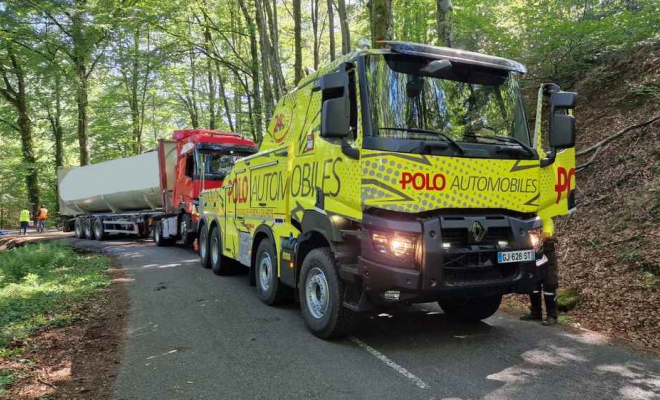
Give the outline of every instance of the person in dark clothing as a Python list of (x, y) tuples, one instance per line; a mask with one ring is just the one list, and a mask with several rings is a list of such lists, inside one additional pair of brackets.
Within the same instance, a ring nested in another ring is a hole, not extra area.
[(531, 321), (534, 320), (542, 320), (542, 302), (545, 302), (546, 312), (546, 317), (542, 324), (547, 326), (556, 324), (558, 319), (556, 300), (556, 293), (558, 286), (558, 266), (555, 249), (556, 245), (556, 240), (552, 239), (546, 239), (543, 246), (544, 254), (548, 260), (541, 268), (541, 281), (530, 295), (530, 313), (522, 317), (521, 320)]

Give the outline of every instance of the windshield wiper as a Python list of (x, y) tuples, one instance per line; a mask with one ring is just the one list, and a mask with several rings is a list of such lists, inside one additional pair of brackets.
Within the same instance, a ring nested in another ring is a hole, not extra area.
[[(426, 133), (439, 135), (443, 138), (454, 147), (462, 154), (465, 154), (465, 149), (456, 142), (456, 141), (446, 134), (441, 132), (427, 129), (419, 128), (412, 128), (390, 127), (379, 127), (378, 129), (390, 130), (397, 131), (402, 131), (418, 133)], [(424, 140), (424, 147), (432, 146), (432, 142), (427, 144)]]
[(464, 135), (464, 137), (469, 137), (489, 139), (493, 139), (497, 141), (504, 142), (515, 143), (519, 145), (522, 149), (532, 157), (535, 157), (536, 155), (533, 149), (521, 141), (514, 137), (505, 136), (499, 135), (480, 135), (473, 133), (469, 133)]

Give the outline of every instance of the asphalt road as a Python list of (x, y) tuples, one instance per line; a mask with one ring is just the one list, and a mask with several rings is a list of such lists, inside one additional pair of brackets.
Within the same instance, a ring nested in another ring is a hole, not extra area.
[(524, 323), (502, 312), (481, 323), (459, 323), (448, 320), (434, 303), (405, 307), (369, 318), (352, 338), (330, 342), (319, 340), (307, 331), (297, 304), (270, 308), (259, 301), (254, 288), (249, 286), (246, 272), (219, 278), (201, 267), (194, 251), (175, 247), (158, 249), (151, 241), (139, 242), (116, 240), (100, 242), (73, 240), (79, 246), (95, 247), (118, 256), (130, 280), (128, 284), (130, 303), (127, 344), (115, 385), (115, 399), (292, 399), (299, 398), (346, 399), (660, 399), (660, 360), (613, 344), (599, 334), (570, 332), (558, 327), (547, 328), (535, 323)]

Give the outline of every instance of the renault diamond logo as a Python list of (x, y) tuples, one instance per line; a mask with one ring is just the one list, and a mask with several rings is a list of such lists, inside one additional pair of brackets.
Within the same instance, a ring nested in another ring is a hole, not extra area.
[(472, 235), (475, 243), (476, 242), (477, 243), (481, 241), (485, 235), (487, 230), (482, 224), (477, 221), (476, 221), (472, 224), (471, 231)]

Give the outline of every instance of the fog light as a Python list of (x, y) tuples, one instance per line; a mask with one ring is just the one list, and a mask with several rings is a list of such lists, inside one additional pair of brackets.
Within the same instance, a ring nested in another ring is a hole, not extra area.
[(506, 241), (498, 241), (498, 246), (501, 247), (506, 247), (508, 244), (508, 242)]
[(451, 243), (445, 243), (447, 242), (443, 243), (442, 244), (442, 248), (445, 249), (449, 249), (451, 247)]
[(388, 301), (398, 301), (400, 297), (400, 291), (386, 291), (384, 294), (384, 299)]

